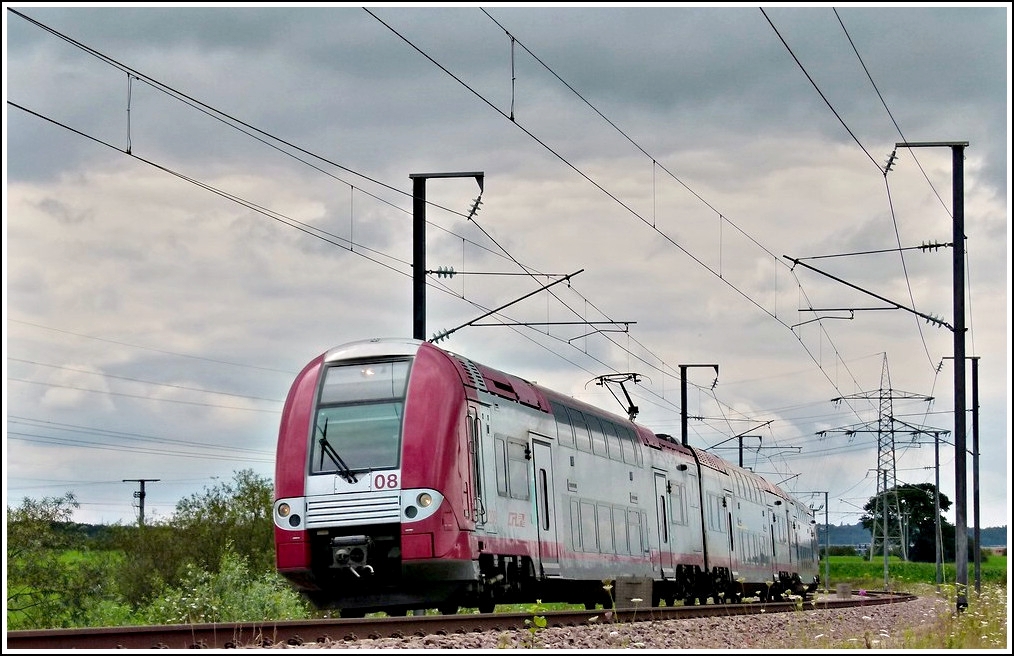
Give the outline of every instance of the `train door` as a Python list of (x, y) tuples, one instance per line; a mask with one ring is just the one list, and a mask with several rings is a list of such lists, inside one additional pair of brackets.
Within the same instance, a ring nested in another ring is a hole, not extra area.
[(796, 523), (794, 522), (790, 508), (786, 506), (785, 523), (787, 534), (787, 562), (788, 566), (787, 571), (792, 572), (795, 559), (793, 557), (796, 552), (794, 546), (796, 542), (795, 535), (795, 531)]
[(467, 435), (470, 469), (468, 478), (470, 482), (467, 503), (468, 512), (478, 528), (485, 524), (487, 515), (483, 454), (489, 451), (482, 446), (483, 431), (488, 424), (488, 413), (485, 408), (469, 405), (467, 423)]
[(668, 578), (674, 575), (672, 558), (673, 550), (672, 544), (674, 537), (671, 530), (669, 519), (671, 512), (670, 506), (671, 502), (666, 472), (654, 470), (655, 510), (658, 530), (657, 535), (659, 558), (658, 564), (652, 567), (656, 570), (661, 567), (663, 577)]
[(728, 531), (728, 538), (729, 560), (728, 565), (730, 572), (738, 571), (738, 557), (736, 552), (737, 546), (736, 531), (738, 520), (735, 505), (735, 497), (730, 490), (724, 490), (724, 495), (722, 504), (726, 511), (726, 520)]
[(534, 433), (530, 433), (533, 450), (534, 500), (536, 507), (534, 515), (537, 519), (538, 525), (537, 532), (542, 575), (550, 577), (559, 576), (560, 570), (555, 508), (555, 490), (553, 481), (552, 454), (551, 446), (547, 439)]
[(771, 553), (770, 568), (774, 577), (777, 578), (780, 560), (780, 555), (778, 547), (778, 531), (779, 533), (778, 517), (774, 507), (769, 505), (767, 508), (771, 520), (769, 525), (770, 533), (770, 545)]

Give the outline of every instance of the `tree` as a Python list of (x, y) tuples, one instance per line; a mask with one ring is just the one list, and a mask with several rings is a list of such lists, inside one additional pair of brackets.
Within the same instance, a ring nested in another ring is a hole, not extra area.
[[(7, 540), (6, 544), (7, 570), (7, 629), (86, 626), (92, 609), (111, 598), (111, 557), (107, 554), (83, 553), (86, 542), (83, 526), (69, 522), (78, 504), (72, 492), (61, 497), (51, 497), (35, 500), (25, 497), (17, 508), (7, 507)], [(80, 557), (69, 557), (72, 549), (81, 551)]]
[(260, 476), (249, 469), (235, 472), (232, 482), (222, 482), (204, 492), (178, 502), (170, 525), (188, 539), (190, 553), (195, 556), (195, 562), (211, 570), (217, 566), (225, 550), (226, 542), (230, 543), (236, 554), (242, 558), (256, 575), (274, 569), (273, 483), (269, 478)]
[(174, 514), (169, 518), (138, 527), (123, 530), (119, 544), (126, 554), (126, 562), (120, 579), (124, 596), (133, 604), (142, 605), (151, 601), (166, 587), (177, 588), (193, 567), (213, 574), (217, 571), (228, 544), (256, 576), (274, 571), (273, 523), (271, 517), (273, 501), (273, 485), (269, 478), (256, 475), (251, 469), (235, 472), (233, 481), (221, 482), (177, 503)]
[[(901, 526), (906, 543), (909, 559), (918, 562), (936, 562), (936, 521), (937, 517), (934, 497), (936, 489), (932, 483), (898, 485), (886, 492), (887, 503), (883, 503), (883, 494), (871, 498), (864, 507), (865, 514), (859, 519), (863, 527), (872, 532), (874, 525), (884, 526), (883, 509), (887, 510), (887, 526)], [(944, 518), (940, 516), (944, 560), (953, 557), (953, 545), (954, 527), (948, 524)], [(940, 513), (947, 511), (952, 504), (944, 494), (940, 494)], [(896, 509), (894, 502), (896, 493), (898, 502)], [(896, 511), (900, 510), (900, 517)]]

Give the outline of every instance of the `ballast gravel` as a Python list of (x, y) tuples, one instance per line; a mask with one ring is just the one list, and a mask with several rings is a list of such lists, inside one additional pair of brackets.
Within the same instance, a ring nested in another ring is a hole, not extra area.
[(868, 649), (879, 650), (900, 649), (940, 630), (944, 619), (953, 614), (953, 605), (943, 597), (923, 596), (911, 601), (835, 610), (819, 610), (710, 618), (617, 623), (609, 623), (607, 612), (602, 617), (603, 623), (576, 627), (552, 627), (453, 635), (332, 641), (295, 647), (280, 644), (273, 647), (298, 649), (441, 650), (541, 649), (574, 650), (727, 650)]

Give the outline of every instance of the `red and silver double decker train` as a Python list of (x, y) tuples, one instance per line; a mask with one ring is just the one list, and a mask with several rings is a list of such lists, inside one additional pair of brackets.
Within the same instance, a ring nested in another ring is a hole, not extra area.
[(812, 510), (760, 476), (616, 415), (419, 340), (372, 339), (335, 347), (310, 362), (296, 378), (284, 404), (277, 447), (274, 516), (277, 569), (320, 608), (338, 608), (346, 618), (383, 610), (394, 615), (431, 607), (450, 614), (465, 606), (492, 613), (495, 604), (552, 601), (611, 607), (612, 582), (622, 581), (650, 591), (652, 604), (731, 602), (749, 596), (775, 600), (789, 593), (804, 596), (818, 587), (818, 547)]

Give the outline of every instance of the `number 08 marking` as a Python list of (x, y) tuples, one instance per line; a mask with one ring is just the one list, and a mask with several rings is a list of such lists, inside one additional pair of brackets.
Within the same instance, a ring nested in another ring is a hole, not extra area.
[(398, 475), (394, 473), (387, 474), (379, 473), (373, 478), (373, 488), (378, 490), (387, 489), (395, 489), (399, 487), (398, 480)]

